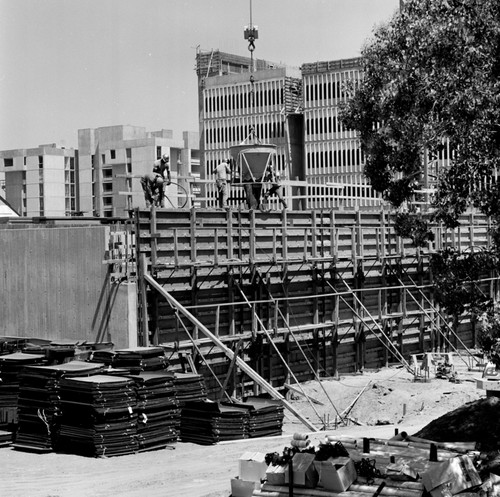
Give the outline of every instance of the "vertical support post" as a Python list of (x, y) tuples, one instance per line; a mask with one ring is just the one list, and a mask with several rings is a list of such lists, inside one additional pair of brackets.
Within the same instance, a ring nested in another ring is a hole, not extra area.
[(196, 234), (197, 236), (196, 223), (196, 211), (193, 207), (190, 211), (190, 240), (191, 262), (192, 264), (196, 263), (197, 259), (197, 239)]
[(385, 318), (384, 318), (382, 322), (382, 328), (384, 333), (387, 338), (388, 339), (384, 338), (384, 341), (386, 341), (386, 347), (383, 348), (384, 360), (385, 367), (389, 366), (389, 350), (390, 345), (389, 341), (392, 334), (392, 330), (389, 330), (390, 324), (390, 320)]
[(287, 232), (288, 215), (286, 210), (283, 210), (281, 216), (282, 227), (281, 228), (282, 235), (281, 237), (282, 263), (282, 272), (281, 276), (282, 282), (283, 294), (285, 298), (282, 313), (284, 317), (285, 323), (289, 322), (290, 305), (288, 298), (289, 285), (288, 276), (288, 230)]
[(214, 335), (217, 337), (221, 336), (220, 335), (219, 327), (220, 323), (220, 305), (217, 305), (216, 310), (215, 322), (215, 326)]
[(399, 317), (398, 320), (398, 333), (399, 349), (402, 357), (403, 356), (404, 358), (404, 342), (403, 338), (404, 334), (404, 328), (403, 317)]
[(271, 260), (273, 264), (276, 264), (277, 258), (277, 239), (276, 228), (273, 228), (272, 231), (272, 256)]
[(174, 228), (172, 231), (173, 231), (173, 245), (174, 259), (174, 263), (175, 269), (179, 269), (179, 259), (178, 240), (178, 236), (177, 229)]
[(287, 211), (283, 209), (282, 214), (282, 238), (281, 243), (282, 247), (282, 258), (284, 265), (286, 265), (288, 261), (288, 251), (287, 228), (287, 224), (288, 220)]
[(314, 329), (313, 332), (313, 345), (315, 368), (315, 373), (317, 377), (319, 374), (319, 363), (320, 365), (319, 357), (320, 353), (319, 348), (319, 333), (318, 329)]
[(339, 344), (338, 331), (338, 323), (332, 326), (331, 335), (332, 362), (332, 374), (334, 378), (338, 378), (338, 348)]
[[(192, 265), (191, 270), (191, 302), (194, 306), (192, 314), (196, 317), (197, 315), (198, 293), (198, 271), (196, 267)], [(198, 340), (199, 331), (197, 326), (193, 325), (192, 330), (193, 339)]]
[[(232, 272), (228, 271), (227, 276), (227, 286), (228, 298), (227, 296), (228, 303), (233, 304), (235, 299), (235, 290), (234, 277)], [(228, 309), (229, 331), (229, 335), (233, 335), (236, 333), (235, 324), (235, 314), (234, 305), (230, 305)]]
[(157, 262), (157, 236), (158, 238), (157, 230), (156, 215), (156, 211), (153, 207), (150, 212), (150, 225), (151, 247), (151, 264), (154, 266)]
[(279, 323), (279, 301), (275, 301), (274, 304), (274, 311), (273, 330), (274, 336), (276, 337), (278, 333)]
[[(425, 313), (421, 310), (419, 316), (419, 349), (421, 352), (425, 352), (425, 342), (426, 318)], [(424, 280), (423, 276), (424, 272), (424, 265), (423, 261), (422, 250), (419, 248), (417, 251), (417, 265), (418, 283), (420, 288), (423, 288)], [(420, 303), (421, 309), (424, 309), (426, 304), (424, 296), (422, 290), (420, 293)]]
[[(189, 212), (190, 232), (190, 254), (191, 262), (190, 275), (191, 297), (191, 302), (194, 306), (193, 315), (197, 316), (196, 306), (198, 302), (198, 271), (196, 266), (197, 258), (197, 239), (198, 231), (196, 228), (196, 210), (192, 207)], [(173, 229), (174, 243), (174, 263), (176, 268), (178, 268), (179, 264), (178, 233), (176, 228)], [(192, 327), (192, 335), (195, 340), (197, 340), (199, 335), (198, 327), (194, 325)]]
[[(290, 364), (290, 333), (286, 332), (284, 336), (284, 347), (283, 356), (285, 364)], [(288, 369), (284, 367), (285, 373), (285, 381), (286, 383), (290, 383), (290, 373)]]
[[(388, 267), (386, 255), (390, 252), (390, 247), (385, 244), (389, 242), (386, 239), (386, 227), (387, 218), (383, 210), (380, 214), (380, 222), (381, 226), (380, 231), (380, 279), (382, 287), (379, 294), (379, 309), (382, 329), (387, 336), (388, 321), (387, 316), (389, 312), (388, 303), (387, 276)], [(386, 343), (387, 346), (383, 348), (383, 355), (384, 363), (387, 368), (389, 361), (389, 355), (388, 351), (389, 343)]]
[(214, 267), (218, 267), (219, 257), (219, 247), (218, 230), (216, 227), (214, 230)]
[(231, 261), (230, 260), (234, 259), (233, 240), (233, 220), (232, 213), (229, 209), (227, 212), (227, 260)]
[(255, 262), (256, 248), (256, 242), (255, 237), (256, 233), (255, 224), (256, 223), (255, 218), (255, 210), (250, 210), (250, 215), (249, 238), (249, 261), (252, 266)]
[(142, 337), (139, 337), (139, 342), (142, 346), (146, 346), (150, 345), (149, 340), (148, 306), (147, 305), (147, 293), (146, 284), (144, 280), (144, 275), (147, 271), (146, 254), (140, 254), (138, 261), (138, 271), (140, 290), (141, 318), (141, 325)]
[(317, 222), (316, 213), (317, 212), (313, 211), (311, 212), (312, 216), (311, 241), (311, 255), (313, 259), (313, 260), (317, 259), (318, 250), (317, 249)]
[(303, 248), (303, 261), (306, 262), (308, 261), (308, 236), (309, 230), (308, 228), (304, 228), (304, 234), (303, 239), (304, 243)]
[(267, 359), (268, 359), (267, 363), (268, 373), (268, 381), (272, 386), (273, 384), (273, 372), (274, 352), (274, 348), (271, 343), (271, 339), (272, 338), (268, 337), (267, 344)]

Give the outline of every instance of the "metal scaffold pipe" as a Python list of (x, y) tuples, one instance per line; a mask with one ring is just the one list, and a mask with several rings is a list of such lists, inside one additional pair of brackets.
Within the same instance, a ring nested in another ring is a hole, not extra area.
[(316, 427), (290, 404), (277, 390), (239, 357), (235, 355), (233, 351), (228, 347), (217, 337), (200, 321), (159, 284), (150, 274), (144, 274), (144, 280), (154, 289), (163, 296), (172, 307), (177, 311), (181, 313), (190, 321), (208, 338), (219, 347), (230, 360), (235, 360), (239, 368), (275, 399), (281, 401), (284, 406), (307, 427), (311, 430), (316, 432), (321, 431)]

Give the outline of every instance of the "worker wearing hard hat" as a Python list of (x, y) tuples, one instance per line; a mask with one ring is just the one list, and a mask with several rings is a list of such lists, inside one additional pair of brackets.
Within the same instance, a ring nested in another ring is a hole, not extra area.
[(141, 178), (140, 182), (144, 193), (146, 205), (147, 208), (151, 207), (152, 205), (162, 207), (164, 207), (164, 190), (163, 192), (164, 181), (162, 175), (158, 173), (153, 172), (147, 173)]

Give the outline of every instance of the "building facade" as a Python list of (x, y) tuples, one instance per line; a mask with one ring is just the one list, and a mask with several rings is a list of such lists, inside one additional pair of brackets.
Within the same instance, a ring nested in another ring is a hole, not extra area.
[[(197, 70), (199, 86), (200, 132), (200, 149), (203, 159), (202, 173), (207, 180), (211, 178), (211, 171), (227, 155), (229, 147), (239, 144), (246, 139), (252, 126), (261, 142), (277, 145), (277, 166), (284, 184), (293, 185), (296, 179), (303, 183), (301, 189), (289, 187), (285, 192), (288, 196), (293, 195), (292, 208), (347, 208), (380, 206), (383, 200), (369, 185), (363, 173), (364, 159), (356, 132), (345, 128), (339, 118), (340, 105), (347, 100), (346, 83), (356, 87), (362, 78), (361, 59), (357, 58), (327, 62), (305, 63), (298, 71), (284, 66), (278, 67), (269, 62), (259, 61), (254, 70), (250, 70), (250, 59), (238, 58), (218, 52), (212, 52), (210, 59), (206, 53), (197, 54)], [(207, 206), (216, 206), (213, 182), (207, 183)], [(237, 191), (232, 191), (233, 204), (238, 205), (242, 200)]]
[[(295, 114), (302, 102), (300, 70), (257, 59), (253, 66), (250, 58), (227, 54), (217, 51), (197, 53), (197, 70), (199, 89), (199, 109), (200, 151), (203, 166), (201, 172), (204, 181), (206, 206), (214, 208), (217, 204), (217, 198), (213, 175), (214, 168), (225, 158), (229, 158), (229, 148), (242, 143), (270, 143), (276, 145), (275, 165), (282, 177), (286, 179), (301, 175), (302, 166), (302, 151), (297, 152), (289, 143), (297, 143), (297, 129), (301, 130), (301, 118), (298, 125), (290, 116)], [(245, 204), (242, 188), (233, 186), (228, 203), (234, 207)], [(296, 157), (295, 161), (290, 160), (292, 155)]]
[(4, 189), (3, 193), (7, 201), (17, 213), (23, 216), (35, 217), (40, 216), (70, 216), (80, 214), (78, 172), (78, 150), (59, 147), (55, 144), (46, 144), (35, 148), (0, 151), (0, 170), (4, 176)]
[(363, 173), (364, 159), (357, 134), (354, 130), (346, 129), (339, 117), (340, 104), (346, 102), (349, 93), (346, 87), (355, 88), (362, 80), (361, 58), (354, 58), (334, 61), (309, 63), (301, 65), (303, 89), (305, 171), (308, 184), (311, 208), (349, 208), (380, 205), (382, 201), (378, 193), (372, 189)]
[(199, 178), (199, 169), (198, 132), (184, 132), (182, 139), (174, 139), (172, 130), (148, 132), (142, 127), (126, 125), (118, 125), (91, 129), (82, 129), (78, 131), (78, 145), (80, 160), (80, 194), (82, 211), (87, 215), (106, 217), (124, 217), (132, 208), (145, 206), (144, 196), (139, 178), (152, 170), (153, 162), (165, 154), (169, 155), (172, 179), (172, 184), (165, 189), (166, 197), (166, 207), (175, 208), (189, 206), (191, 201), (188, 178)]

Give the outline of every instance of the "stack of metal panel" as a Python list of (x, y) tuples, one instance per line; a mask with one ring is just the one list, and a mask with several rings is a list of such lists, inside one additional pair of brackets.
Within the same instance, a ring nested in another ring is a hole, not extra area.
[(162, 347), (136, 347), (132, 348), (113, 350), (97, 350), (92, 353), (90, 361), (102, 362), (111, 367), (119, 369), (126, 369), (136, 375), (142, 371), (159, 371), (168, 369), (169, 362), (164, 350)]
[(58, 433), (60, 410), (60, 385), (63, 377), (75, 377), (86, 376), (97, 373), (103, 368), (102, 364), (90, 363), (78, 361), (73, 361), (65, 364), (46, 366), (26, 366), (19, 375), (18, 426), (14, 448), (39, 451), (52, 451)]
[(169, 362), (162, 347), (136, 347), (134, 348), (120, 349), (115, 351), (115, 355), (113, 361), (113, 366), (117, 368), (129, 368), (133, 371), (150, 371), (167, 370)]
[(47, 345), (51, 341), (42, 339), (30, 337), (18, 337), (2, 336), (0, 339), (0, 355), (11, 354), (15, 352), (19, 352), (32, 353), (31, 349), (40, 347), (43, 345)]
[(182, 409), (181, 416), (181, 423), (180, 438), (182, 442), (190, 442), (207, 445), (229, 440), (235, 440), (247, 438), (247, 428), (249, 415), (248, 409), (219, 403), (208, 400), (202, 401), (188, 401)]
[(8, 446), (12, 444), (13, 438), (13, 433), (9, 431), (0, 430), (0, 448)]
[(61, 421), (57, 448), (61, 451), (96, 457), (125, 455), (137, 452), (139, 446), (137, 438), (137, 409), (135, 383), (130, 377), (97, 374), (87, 378), (64, 378), (61, 382)]
[(138, 420), (137, 427), (137, 437), (139, 445), (139, 451), (144, 451), (162, 448), (177, 441), (180, 428), (180, 410), (176, 400), (173, 382), (173, 374), (158, 372), (143, 372), (139, 375), (130, 376), (136, 383)]
[(28, 354), (20, 352), (13, 353), (0, 356), (0, 408), (12, 407), (17, 409), (17, 402), (19, 390), (19, 375), (25, 366), (36, 364), (40, 364), (44, 362), (44, 356)]
[(115, 354), (114, 350), (108, 349), (102, 350), (96, 350), (91, 353), (88, 362), (93, 362), (102, 363), (108, 367), (112, 367), (113, 361)]
[(174, 372), (174, 385), (176, 393), (176, 398), (180, 406), (183, 407), (185, 403), (190, 401), (205, 400), (207, 397), (207, 391), (204, 379), (202, 375), (194, 373), (182, 373)]
[(241, 407), (247, 408), (249, 412), (248, 427), (248, 435), (250, 438), (271, 436), (278, 436), (282, 434), (282, 430), (284, 418), (284, 409), (283, 404), (279, 401), (254, 397), (248, 397), (243, 404), (234, 404)]

